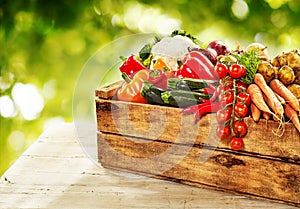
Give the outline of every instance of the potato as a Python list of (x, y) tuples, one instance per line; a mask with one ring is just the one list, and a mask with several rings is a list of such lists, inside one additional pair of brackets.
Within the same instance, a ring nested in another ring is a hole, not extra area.
[(298, 99), (300, 99), (300, 85), (298, 84), (292, 84), (287, 87), (297, 98)]
[(293, 50), (285, 54), (288, 56), (286, 56), (287, 60), (287, 65), (293, 69), (296, 69), (300, 67), (300, 56), (297, 50)]
[(295, 84), (299, 84), (300, 86), (300, 69), (296, 69), (295, 71), (294, 69), (295, 78), (294, 82)]
[(271, 62), (273, 66), (280, 68), (283, 66), (288, 64), (287, 59), (287, 55), (284, 53), (280, 54), (282, 55), (278, 55), (274, 58), (273, 58), (272, 62)]
[(257, 72), (263, 75), (264, 78), (267, 83), (268, 83), (273, 79), (275, 78), (275, 71), (274, 67), (268, 62), (266, 61), (262, 61), (258, 64), (257, 68)]
[(283, 66), (279, 69), (278, 74), (278, 78), (284, 85), (288, 85), (293, 83), (295, 79), (295, 75), (293, 69), (290, 67), (286, 65), (284, 66)]

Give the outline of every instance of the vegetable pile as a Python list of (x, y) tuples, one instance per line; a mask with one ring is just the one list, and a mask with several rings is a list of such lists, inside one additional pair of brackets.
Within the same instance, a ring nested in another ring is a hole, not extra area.
[(300, 97), (300, 55), (296, 49), (281, 54), (272, 59), (268, 58), (267, 47), (259, 43), (251, 43), (244, 49), (239, 45), (232, 51), (221, 41), (212, 41), (206, 47), (196, 38), (182, 30), (172, 32), (170, 36), (155, 39), (154, 43), (147, 43), (137, 55), (133, 54), (126, 58), (122, 57), (123, 63), (119, 68), (125, 81), (116, 94), (116, 99), (123, 101), (175, 107), (180, 108), (181, 114), (194, 114), (195, 124), (203, 115), (214, 112), (218, 123), (215, 134), (223, 141), (227, 141), (233, 150), (241, 150), (244, 146), (244, 138), (247, 134), (248, 130), (245, 118), (250, 117), (257, 123), (261, 119), (278, 121), (278, 130), (273, 130), (278, 137), (283, 134), (285, 121), (293, 123), (296, 128), (300, 133), (299, 113), (300, 109), (299, 101)]

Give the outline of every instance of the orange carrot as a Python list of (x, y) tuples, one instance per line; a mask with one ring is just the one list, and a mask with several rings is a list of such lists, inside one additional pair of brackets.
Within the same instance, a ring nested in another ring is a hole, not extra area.
[(264, 78), (260, 73), (256, 73), (254, 77), (254, 81), (259, 87), (266, 96), (268, 99), (268, 104), (270, 107), (280, 119), (283, 117), (284, 111), (283, 107), (279, 100), (277, 98), (273, 91), (267, 84)]
[[(273, 106), (273, 108), (270, 106), (274, 103), (269, 99), (271, 98), (267, 97), (263, 92), (263, 97), (265, 101), (269, 106), (273, 110), (277, 116), (278, 117), (273, 117), (275, 121), (277, 121), (283, 117), (283, 113), (281, 116), (281, 113), (277, 113), (275, 108)], [(284, 112), (283, 106), (281, 107), (283, 112)], [(269, 116), (270, 118), (270, 115), (268, 112)], [(281, 102), (280, 104), (282, 105)]]
[(282, 105), (286, 104), (286, 103), (285, 99), (275, 92), (274, 91), (275, 95)]
[(250, 95), (251, 99), (251, 100), (256, 106), (258, 108), (262, 111), (265, 112), (272, 113), (271, 111), (265, 102), (263, 98), (263, 95), (261, 89), (257, 86), (259, 85), (254, 84), (250, 84), (247, 90)]
[(269, 120), (271, 115), (270, 113), (266, 112), (262, 112), (262, 115), (264, 119)]
[(267, 120), (269, 119), (271, 115), (278, 121), (279, 121), (279, 125), (277, 130), (275, 131), (272, 130), (273, 133), (277, 136), (282, 136), (282, 135), (284, 132), (284, 128), (283, 117), (279, 117), (269, 109), (268, 105), (265, 102), (263, 98), (263, 94), (261, 90), (258, 85), (254, 84), (250, 84), (247, 90), (250, 95), (251, 99), (251, 100), (262, 112), (263, 117)]
[(270, 88), (271, 86), (272, 90), (285, 99), (286, 102), (298, 112), (300, 111), (300, 106), (299, 101), (295, 96), (282, 82), (277, 79), (273, 79), (270, 83)]
[(295, 109), (290, 106), (292, 105), (286, 104), (284, 108), (286, 117), (290, 119), (298, 131), (300, 132), (300, 123), (298, 115)]
[(259, 121), (261, 114), (261, 110), (253, 103), (251, 103), (250, 106), (251, 114), (254, 121), (257, 122)]

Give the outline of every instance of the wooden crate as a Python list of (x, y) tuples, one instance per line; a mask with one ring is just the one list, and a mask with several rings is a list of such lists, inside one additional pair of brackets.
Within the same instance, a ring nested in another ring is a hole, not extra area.
[(247, 118), (248, 134), (244, 139), (245, 147), (242, 151), (232, 151), (227, 143), (219, 142), (215, 133), (217, 123), (214, 114), (205, 115), (196, 125), (193, 120), (193, 114), (182, 115), (179, 108), (166, 107), (154, 105), (131, 103), (113, 100), (112, 98), (121, 83), (118, 82), (96, 91), (96, 107), (98, 131), (98, 158), (103, 167), (182, 183), (199, 187), (207, 187), (259, 198), (265, 198), (269, 200), (283, 202), (294, 205), (300, 206), (300, 135), (291, 123), (285, 123), (285, 133), (280, 137), (274, 134), (278, 127), (278, 123), (262, 120), (256, 124), (251, 118)]

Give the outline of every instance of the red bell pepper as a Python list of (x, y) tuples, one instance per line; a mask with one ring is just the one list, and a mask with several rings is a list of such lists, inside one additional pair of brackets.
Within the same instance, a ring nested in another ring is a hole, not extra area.
[(162, 88), (163, 90), (167, 90), (167, 82), (168, 78), (164, 71), (162, 70), (149, 70), (149, 76), (148, 81), (152, 83), (156, 86)]
[(210, 71), (209, 67), (204, 63), (197, 58), (195, 57), (191, 57), (187, 59), (186, 60), (182, 65), (181, 65), (177, 71), (175, 71), (174, 76), (177, 77), (194, 78), (198, 79), (211, 80), (216, 80), (214, 76)]
[(125, 60), (121, 66), (119, 68), (122, 73), (126, 73), (128, 76), (128, 77), (132, 79), (135, 73), (143, 69), (146, 69), (146, 67), (138, 60), (134, 54), (131, 54), (127, 59), (122, 57), (120, 58)]

